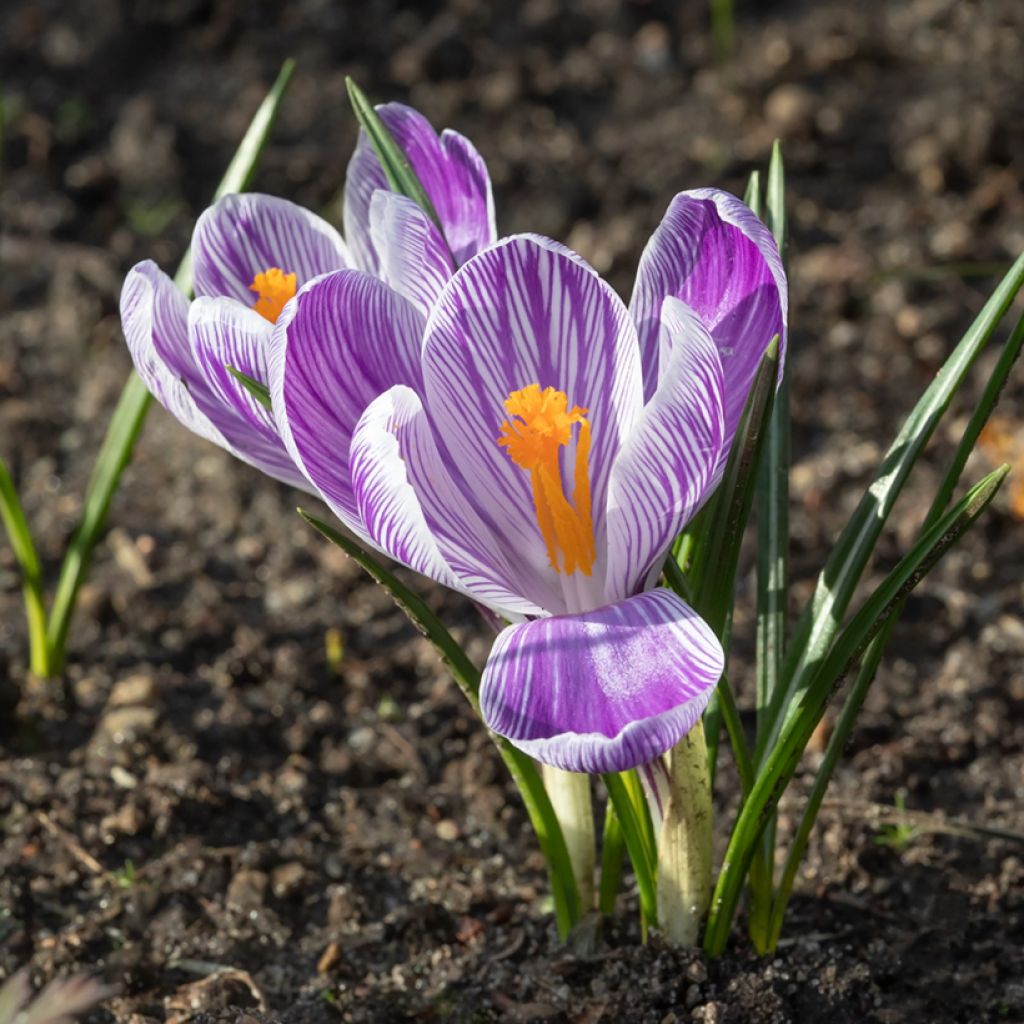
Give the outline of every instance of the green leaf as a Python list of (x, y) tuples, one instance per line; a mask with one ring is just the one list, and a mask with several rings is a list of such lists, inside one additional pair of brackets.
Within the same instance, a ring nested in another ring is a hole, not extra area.
[(744, 194), (743, 200), (758, 217), (762, 217), (762, 206), (760, 172), (759, 170), (755, 169), (750, 174)]
[(231, 366), (225, 366), (226, 370), (239, 381), (249, 394), (261, 405), (267, 410), (271, 410), (272, 404), (269, 389), (266, 385)]
[(834, 547), (818, 579), (815, 590), (791, 637), (783, 669), (784, 684), (775, 690), (765, 724), (759, 735), (756, 760), (761, 762), (773, 748), (783, 726), (788, 707), (793, 707), (827, 652), (895, 502), (913, 466), (972, 365), (990, 339), (1024, 282), (1024, 254), (1020, 255), (912, 411), (884, 459), (871, 484)]
[(731, 608), (740, 548), (753, 500), (756, 471), (773, 403), (779, 360), (779, 339), (775, 336), (766, 349), (753, 382), (726, 466), (721, 484), (715, 496), (715, 514), (711, 516), (707, 537), (698, 549), (692, 574), (696, 582), (696, 608), (717, 634), (721, 635)]
[[(784, 373), (776, 395), (757, 483), (756, 500), (757, 541), (756, 573), (757, 587), (756, 624), (756, 680), (755, 697), (758, 733), (766, 727), (772, 695), (780, 686), (784, 652), (788, 588), (790, 424), (788, 374)], [(762, 846), (751, 864), (750, 932), (757, 945), (759, 935), (766, 929), (773, 902), (775, 827), (774, 817), (763, 833)], [(767, 223), (785, 260), (787, 241), (784, 165), (778, 141), (773, 146), (767, 181)]]
[(646, 829), (642, 818), (638, 811), (623, 773), (607, 773), (602, 776), (609, 794), (610, 801), (619, 820), (638, 886), (644, 928), (657, 924), (656, 869), (656, 855), (650, 847)]
[(605, 916), (614, 916), (623, 871), (626, 850), (622, 828), (613, 803), (606, 804), (601, 855), (599, 895), (599, 912)]
[[(56, 675), (63, 669), (67, 636), (78, 593), (90, 565), (93, 552), (102, 532), (110, 506), (125, 467), (129, 462), (152, 399), (138, 375), (132, 372), (126, 382), (112, 418), (86, 491), (81, 519), (71, 540), (63, 561), (47, 627), (47, 642), (50, 653), (49, 675)], [(294, 69), (294, 61), (288, 60), (284, 64), (274, 84), (255, 115), (215, 194), (215, 199), (248, 187), (274, 123), (286, 88)], [(184, 257), (174, 278), (176, 285), (190, 295), (192, 290), (191, 252)]]
[(4, 525), (14, 554), (20, 568), (30, 647), (30, 664), (32, 672), (42, 677), (49, 676), (49, 649), (46, 642), (46, 616), (42, 572), (37, 550), (14, 483), (5, 462), (0, 458), (0, 518)]
[(409, 160), (361, 89), (349, 76), (345, 78), (350, 100), (357, 119), (372, 145), (391, 190), (416, 202), (433, 222), (444, 238), (444, 232), (440, 219), (432, 202)]
[(704, 941), (707, 954), (715, 957), (724, 951), (740, 894), (762, 830), (788, 784), (812, 734), (834, 692), (899, 605), (944, 554), (967, 531), (994, 496), (1009, 470), (1005, 465), (983, 479), (915, 545), (862, 606), (819, 665), (758, 774), (753, 789), (742, 806), (732, 832), (714, 894)]
[[(704, 534), (698, 538), (691, 574), (695, 596), (693, 605), (724, 643), (726, 628), (731, 612), (740, 547), (752, 504), (757, 467), (772, 407), (778, 369), (779, 345), (777, 336), (767, 347), (751, 387), (719, 488), (711, 501)], [(728, 680), (722, 680), (705, 713), (704, 719), (712, 781), (715, 773), (723, 698), (731, 700)], [(729, 728), (729, 733), (739, 765), (750, 759), (742, 732)]]
[[(901, 602), (869, 647), (863, 659), (854, 684), (844, 703), (816, 774), (815, 781), (790, 848), (773, 905), (765, 946), (766, 950), (774, 950), (781, 934), (785, 913), (799, 867), (835, 768), (848, 742), (861, 706), (874, 679), (896, 623), (902, 613), (905, 602)], [(997, 402), (1002, 389), (1024, 346), (1024, 316), (1018, 322), (986, 384), (982, 395), (964, 431), (953, 459), (935, 496), (922, 528), (922, 533), (937, 521), (948, 504), (970, 455)]]
[[(535, 762), (501, 737), (491, 734), (519, 790), (548, 865), (559, 932), (564, 937), (578, 921), (581, 913), (580, 900), (564, 836)], [(299, 515), (364, 569), (371, 578), (384, 587), (416, 628), (429, 640), (446, 664), (472, 708), (479, 715), (480, 672), (444, 626), (420, 597), (372, 556), (357, 542), (318, 518), (300, 508)]]

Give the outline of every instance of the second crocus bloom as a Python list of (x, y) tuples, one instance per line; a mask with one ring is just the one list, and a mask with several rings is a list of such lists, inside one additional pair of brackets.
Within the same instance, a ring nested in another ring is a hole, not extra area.
[[(135, 367), (151, 392), (183, 425), (279, 480), (310, 490), (306, 476), (295, 466), (280, 439), (274, 419), (230, 370), (262, 382), (267, 378), (267, 347), (274, 324), (295, 292), (317, 277), (344, 268), (357, 268), (427, 303), (454, 271), (457, 259), (468, 258), (495, 238), (490, 182), (484, 163), (467, 139), (449, 130), (438, 136), (422, 115), (397, 103), (380, 107), (377, 111), (410, 158), (437, 209), (444, 236), (430, 222), (403, 229), (404, 203), (387, 192), (383, 172), (363, 132), (350, 163), (345, 192), (345, 226), (351, 245), (324, 219), (284, 199), (258, 194), (228, 195), (200, 216), (191, 242), (195, 299), (191, 304), (152, 261), (139, 262), (128, 274), (121, 295), (122, 325)], [(398, 238), (414, 249), (416, 229), (426, 234), (433, 262), (419, 267), (414, 280), (395, 275), (386, 240)], [(374, 395), (396, 381), (373, 378)]]

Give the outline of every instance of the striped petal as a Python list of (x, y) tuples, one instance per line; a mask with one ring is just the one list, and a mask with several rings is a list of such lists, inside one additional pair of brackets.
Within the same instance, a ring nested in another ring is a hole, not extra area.
[(288, 484), (309, 490), (310, 484), (293, 462), (280, 438), (272, 413), (256, 400), (226, 368), (231, 367), (263, 383), (267, 377), (266, 352), (273, 328), (262, 316), (230, 299), (199, 298), (192, 303), (189, 312), (189, 339), (197, 372), (204, 386), (193, 391), (197, 405), (220, 430), (234, 454), (272, 476)]
[(379, 258), (379, 277), (416, 306), (426, 318), (445, 284), (452, 275), (454, 268), (444, 240), (433, 223), (414, 201), (391, 192), (379, 190), (372, 197), (370, 208), (371, 237)]
[(626, 770), (647, 763), (673, 747), (699, 719), (722, 672), (725, 660), (719, 641), (699, 616), (672, 593), (661, 588), (579, 615), (552, 617), (509, 626), (498, 636), (484, 670), (480, 695), (482, 716), (488, 727), (537, 760), (567, 770), (592, 773)]
[(700, 317), (714, 339), (722, 359), (725, 383), (726, 452), (734, 435), (756, 370), (767, 345), (777, 333), (784, 348), (787, 305), (787, 285), (776, 245), (769, 231), (745, 204), (728, 193), (708, 188), (677, 194), (642, 254), (630, 308), (639, 332), (644, 369), (645, 396), (653, 395), (660, 377), (658, 352), (662, 304), (668, 295), (681, 299)]
[[(484, 161), (469, 141), (456, 132), (444, 131), (439, 137), (425, 117), (410, 107), (395, 102), (376, 107), (382, 120), (406, 155), (436, 210), (447, 245), (457, 263), (461, 264), (496, 239), (493, 201), (490, 180)], [(355, 151), (348, 167), (344, 203), (345, 230), (357, 266), (377, 274), (380, 258), (371, 233), (370, 208), (374, 191), (389, 189), (383, 170), (365, 133), (361, 129)]]
[(311, 212), (285, 199), (256, 193), (226, 195), (203, 213), (196, 224), (192, 244), (196, 295), (204, 296), (229, 296), (251, 308), (258, 297), (251, 287), (256, 276), (274, 267), (296, 276), (296, 285), (300, 288), (314, 277), (353, 265), (345, 243), (332, 225)]
[(677, 299), (665, 299), (662, 321), (665, 348), (669, 353), (658, 388), (613, 467), (609, 488), (607, 522), (608, 558), (605, 598), (611, 602), (639, 591), (660, 567), (666, 551), (717, 482), (716, 473), (724, 450), (723, 371), (716, 345), (698, 317)]
[(272, 333), (268, 355), (268, 380), (275, 419), (288, 452), (339, 518), (352, 529), (358, 529), (360, 521), (349, 474), (349, 450), (355, 426), (371, 401), (398, 382), (417, 388), (420, 382), (419, 355), (424, 321), (411, 304), (378, 280), (356, 270), (343, 270), (312, 281), (285, 307)]
[[(531, 600), (553, 612), (587, 607), (562, 591), (568, 582), (551, 569), (537, 520), (530, 474), (512, 462), (497, 442), (507, 415), (504, 404), (512, 392), (534, 384), (566, 393), (570, 404), (586, 408), (592, 432), (588, 467), (597, 551), (602, 552), (603, 514), (611, 466), (623, 442), (633, 430), (642, 408), (640, 366), (635, 331), (623, 303), (597, 275), (553, 245), (534, 237), (512, 237), (484, 251), (460, 269), (443, 292), (429, 320), (423, 353), (425, 403), (449, 466), (457, 467), (458, 479), (480, 516), (505, 546), (509, 558), (530, 565), (530, 578), (547, 581), (547, 590), (525, 593)], [(573, 481), (576, 442), (562, 448), (562, 476), (565, 483)], [(595, 582), (590, 605), (602, 602), (600, 586)], [(600, 579), (600, 566), (594, 567), (594, 581)]]
[(350, 452), (351, 477), (356, 503), (366, 536), (393, 558), (423, 574), (467, 594), (506, 617), (542, 614), (542, 610), (518, 597), (511, 567), (501, 559), (492, 536), (462, 497), (441, 458), (418, 394), (399, 384), (372, 401), (355, 429)]
[(197, 405), (191, 390), (202, 386), (191, 354), (188, 337), (188, 300), (167, 276), (150, 260), (134, 266), (127, 276), (120, 297), (120, 308), (123, 331), (135, 369), (157, 401), (191, 431), (224, 447), (229, 445), (220, 431)]

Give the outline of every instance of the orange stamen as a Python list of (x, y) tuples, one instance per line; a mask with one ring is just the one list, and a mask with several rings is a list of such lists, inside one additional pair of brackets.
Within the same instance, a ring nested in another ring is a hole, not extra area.
[[(517, 466), (530, 472), (537, 523), (552, 567), (568, 575), (579, 570), (589, 577), (596, 557), (592, 520), (588, 463), (591, 433), (586, 409), (569, 406), (567, 394), (550, 387), (542, 390), (537, 383), (512, 392), (504, 404), (510, 418), (503, 423), (497, 443)], [(566, 495), (560, 467), (559, 450), (570, 442), (575, 424), (580, 426), (576, 442), (573, 501), (571, 505)]]
[(286, 273), (277, 267), (271, 267), (261, 273), (257, 273), (249, 289), (259, 296), (253, 307), (255, 311), (272, 323), (276, 322), (285, 304), (295, 295), (297, 288), (297, 275), (293, 273)]

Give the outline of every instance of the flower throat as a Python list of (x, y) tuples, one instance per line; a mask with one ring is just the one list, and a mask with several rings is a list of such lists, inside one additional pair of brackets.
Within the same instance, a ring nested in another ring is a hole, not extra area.
[(285, 304), (297, 293), (297, 275), (293, 273), (286, 273), (279, 267), (271, 267), (266, 270), (256, 274), (249, 290), (257, 293), (258, 298), (253, 307), (255, 311), (272, 323), (276, 322)]
[[(596, 555), (591, 509), (591, 497), (588, 464), (591, 434), (586, 408), (569, 407), (567, 394), (550, 387), (542, 389), (535, 383), (510, 393), (504, 404), (509, 417), (502, 425), (497, 443), (515, 464), (530, 473), (537, 523), (546, 547), (550, 564), (557, 571), (568, 575), (578, 571), (590, 576)], [(574, 426), (578, 426), (572, 501), (566, 495), (560, 468), (559, 451), (570, 442)]]

